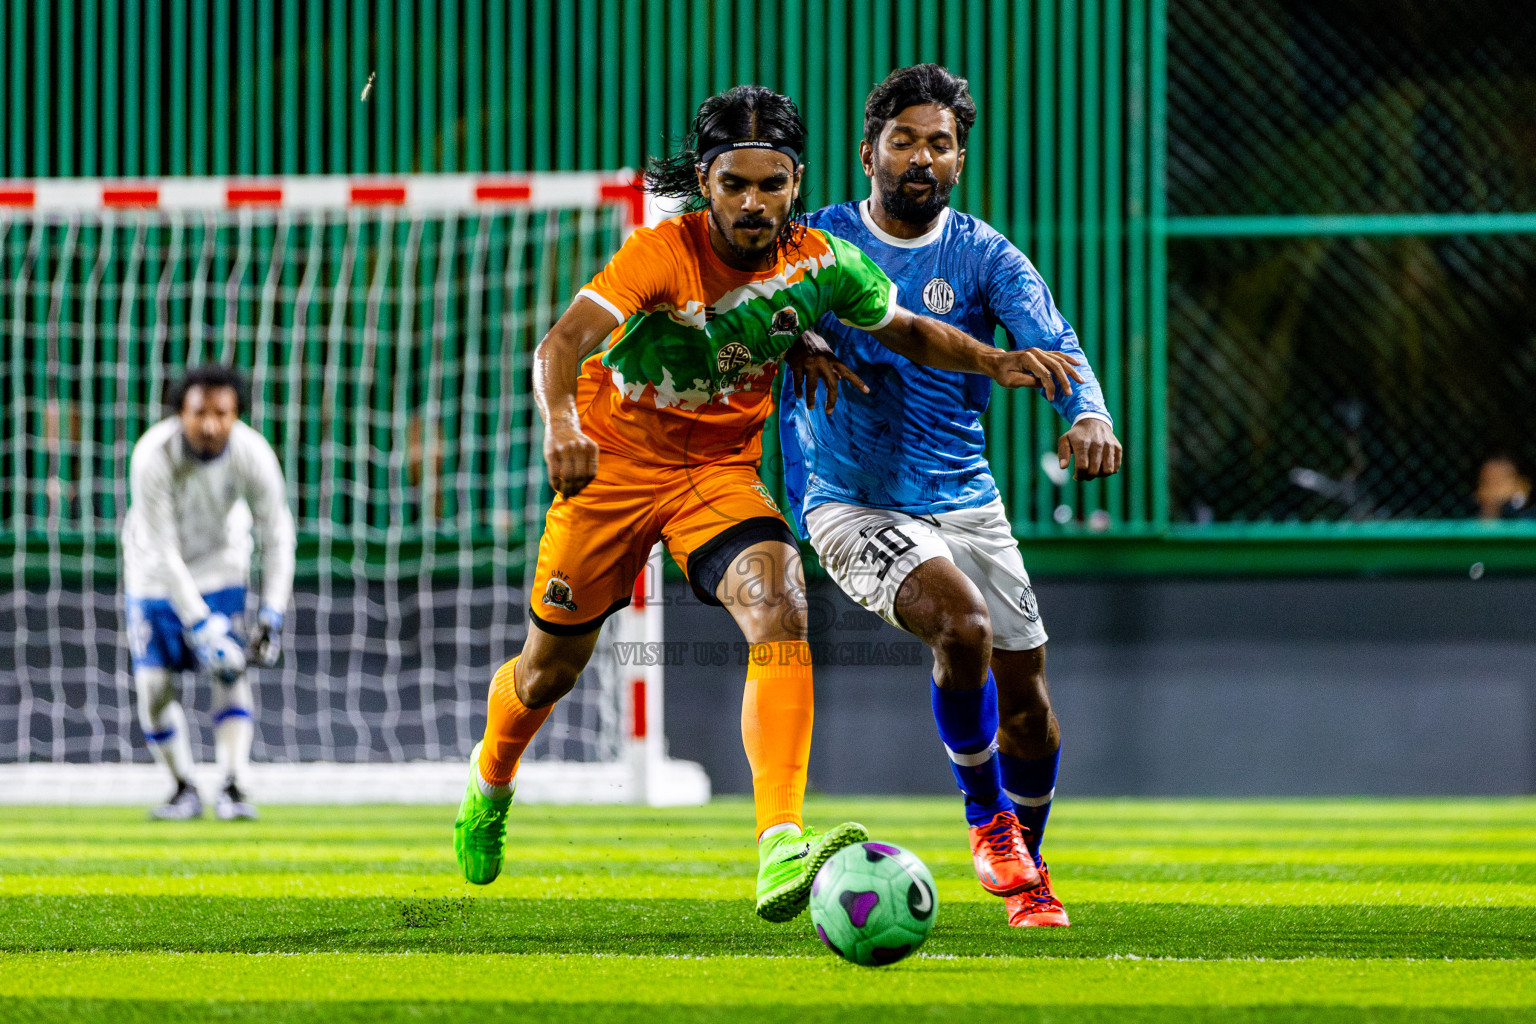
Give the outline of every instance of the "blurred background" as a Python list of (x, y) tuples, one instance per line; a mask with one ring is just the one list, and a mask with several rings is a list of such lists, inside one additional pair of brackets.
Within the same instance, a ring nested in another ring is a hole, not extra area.
[[(1061, 427), (1033, 394), (997, 394), (988, 418), (993, 464), (1052, 634), (1050, 680), (1064, 735), (1062, 793), (1504, 793), (1536, 791), (1536, 19), (1519, 0), (1041, 0), (1035, 3), (802, 0), (569, 0), (507, 5), (459, 0), (17, 1), (0, 16), (0, 178), (489, 174), (634, 168), (675, 146), (703, 97), (751, 80), (794, 96), (811, 129), (805, 160), (811, 207), (868, 194), (856, 157), (865, 95), (892, 67), (932, 59), (969, 78), (980, 114), (954, 205), (998, 226), (1036, 262), (1101, 378), (1128, 458), (1118, 478), (1082, 485), (1054, 480), (1040, 465)], [(522, 636), (521, 585), (542, 499), (525, 369), (530, 346), (622, 236), (612, 212), (535, 212), (442, 221), (264, 213), (218, 219), (112, 212), (84, 218), (0, 211), (0, 377), (8, 402), (0, 434), (0, 761), (144, 761), (118, 629), (117, 531), (129, 445), (158, 415), (165, 382), (190, 361), (230, 359), (254, 375), (253, 421), (282, 453), (300, 531), (300, 575), (289, 665), (261, 683), (257, 760), (432, 760), (468, 754), (487, 669)], [(829, 792), (946, 792), (953, 786), (932, 731), (922, 647), (847, 603), (807, 556), (823, 651), (811, 784)], [(742, 672), (690, 647), (732, 633), (724, 614), (699, 605), (669, 576), (666, 734), (674, 754), (704, 763), (719, 793), (749, 788), (734, 715)], [(552, 738), (553, 756), (596, 757), (602, 700)], [(325, 308), (302, 299), (308, 267), (334, 286)], [(779, 476), (770, 428), (763, 475)]]

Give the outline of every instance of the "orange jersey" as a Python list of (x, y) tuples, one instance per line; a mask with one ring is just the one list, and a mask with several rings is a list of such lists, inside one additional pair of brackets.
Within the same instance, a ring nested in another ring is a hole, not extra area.
[(896, 310), (896, 288), (881, 270), (851, 243), (809, 228), (798, 247), (781, 255), (773, 269), (755, 273), (733, 269), (721, 261), (710, 244), (708, 213), (701, 210), (635, 231), (603, 270), (579, 294), (604, 307), (621, 321), (603, 348), (584, 361), (577, 391), (583, 429), (601, 448), (641, 463), (690, 466), (727, 459), (757, 462), (761, 454), (760, 432), (773, 407), (775, 379), (780, 360), (801, 334), (829, 312), (851, 326), (875, 331), (890, 321)]

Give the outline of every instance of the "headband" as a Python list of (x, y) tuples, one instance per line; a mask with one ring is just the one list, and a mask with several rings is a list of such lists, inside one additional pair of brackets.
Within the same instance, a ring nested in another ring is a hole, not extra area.
[(789, 157), (795, 167), (800, 166), (800, 155), (793, 147), (778, 145), (765, 141), (748, 141), (733, 142), (715, 146), (705, 151), (698, 159), (699, 165), (707, 169), (708, 165), (720, 155), (726, 152), (741, 149), (765, 149), (779, 152)]

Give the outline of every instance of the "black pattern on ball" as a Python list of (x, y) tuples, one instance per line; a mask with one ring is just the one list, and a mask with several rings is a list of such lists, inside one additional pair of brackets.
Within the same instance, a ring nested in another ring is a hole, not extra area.
[(916, 920), (925, 921), (931, 916), (936, 906), (936, 902), (932, 894), (926, 891), (922, 882), (915, 880), (910, 885), (907, 896), (908, 909)]

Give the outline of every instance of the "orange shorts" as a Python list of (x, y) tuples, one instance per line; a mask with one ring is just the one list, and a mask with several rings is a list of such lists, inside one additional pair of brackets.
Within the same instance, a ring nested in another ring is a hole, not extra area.
[(608, 616), (629, 604), (635, 583), (655, 542), (662, 539), (703, 602), (719, 604), (713, 592), (731, 558), (745, 548), (768, 538), (796, 542), (753, 464), (739, 460), (684, 466), (642, 464), (605, 450), (600, 453), (598, 476), (573, 498), (556, 496), (547, 514), (538, 559), (530, 609), (534, 621), (545, 631), (566, 636), (597, 630)]

